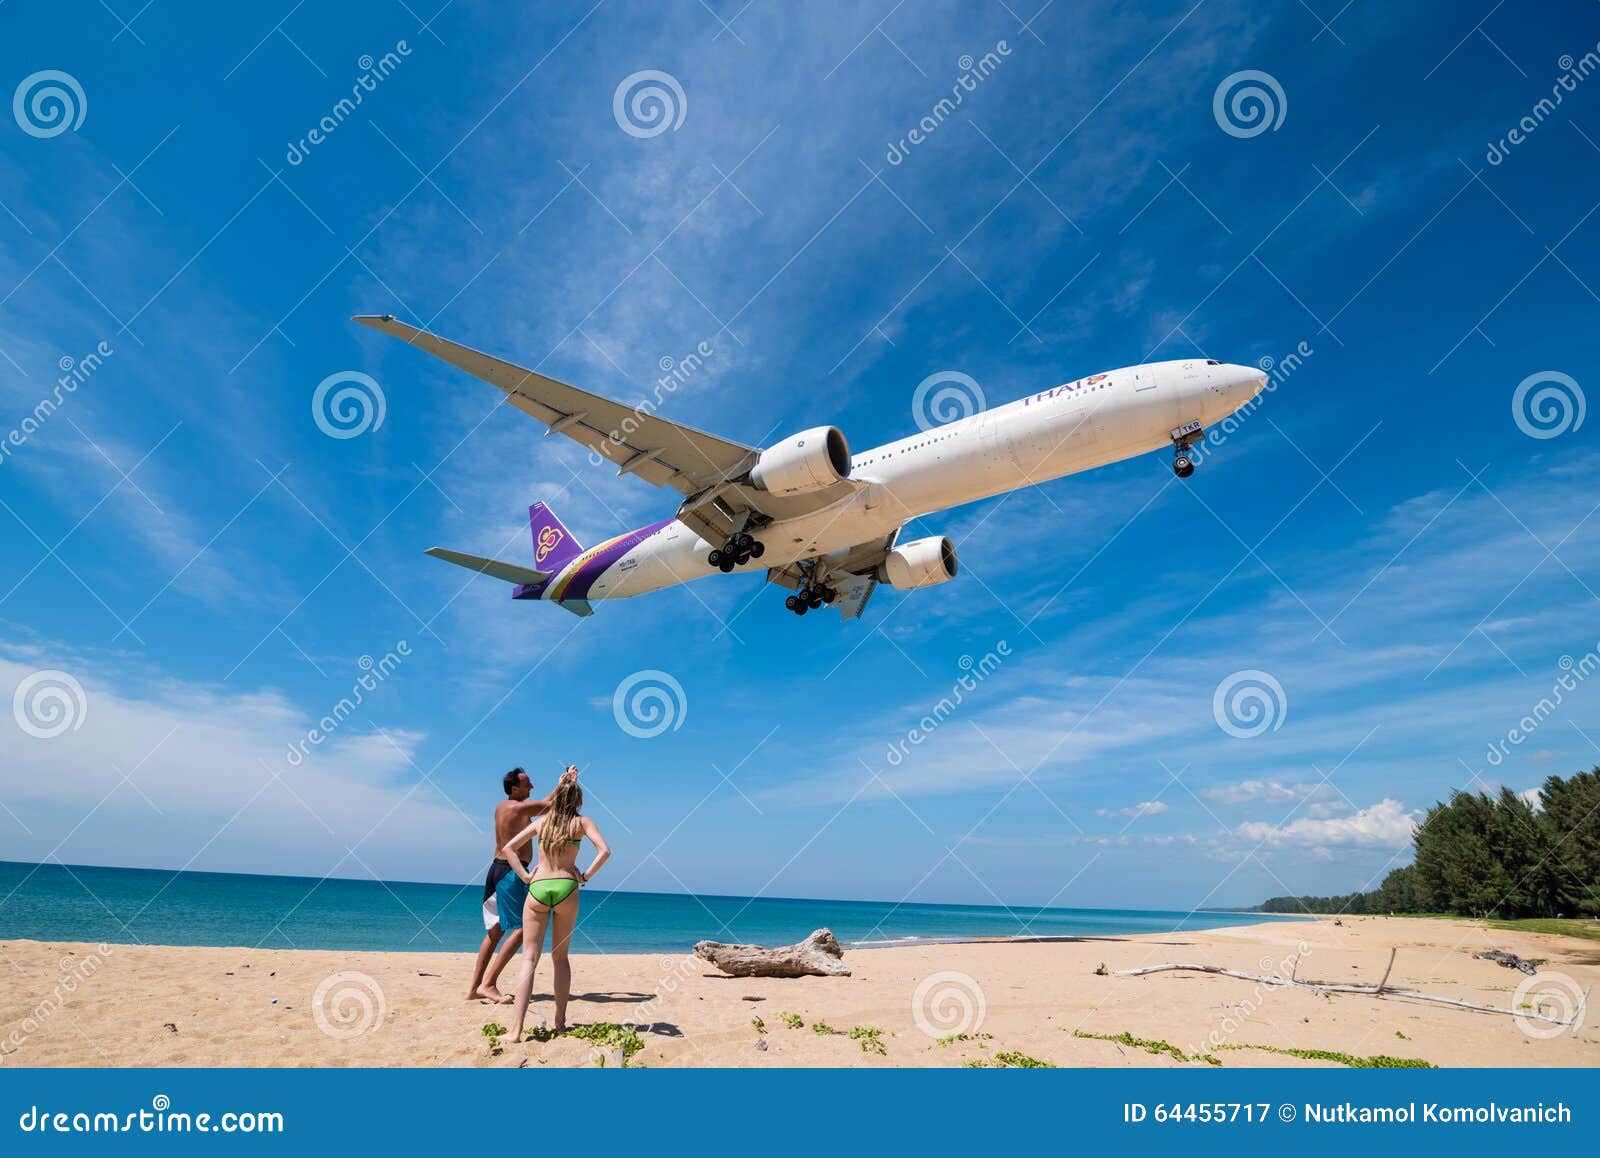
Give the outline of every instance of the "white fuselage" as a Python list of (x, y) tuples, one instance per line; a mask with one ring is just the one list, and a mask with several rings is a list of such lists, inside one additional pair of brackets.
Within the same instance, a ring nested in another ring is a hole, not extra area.
[[(914, 518), (1171, 446), (1174, 432), (1189, 423), (1214, 424), (1249, 402), (1263, 387), (1267, 377), (1256, 368), (1195, 359), (1147, 364), (1090, 376), (855, 455), (850, 478), (865, 485), (838, 503), (800, 518), (776, 522), (751, 532), (766, 546), (762, 557), (736, 570), (757, 571), (847, 549), (885, 536)], [(676, 520), (637, 544), (596, 579), (586, 596), (591, 600), (635, 596), (719, 572), (706, 561), (713, 545)]]

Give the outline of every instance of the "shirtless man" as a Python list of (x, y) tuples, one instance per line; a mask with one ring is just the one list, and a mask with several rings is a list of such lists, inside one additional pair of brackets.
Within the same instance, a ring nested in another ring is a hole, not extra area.
[[(486, 932), (479, 949), (467, 999), (500, 1003), (511, 1000), (511, 995), (500, 993), (496, 984), (500, 975), (519, 947), (522, 912), (526, 889), (511, 871), (510, 866), (499, 854), (505, 844), (526, 828), (530, 821), (548, 810), (555, 794), (554, 789), (542, 799), (530, 799), (532, 790), (531, 780), (523, 769), (518, 766), (503, 777), (505, 797), (494, 809), (495, 857), (488, 872), (484, 888), (482, 911)], [(562, 779), (575, 774), (576, 768), (569, 766)], [(518, 852), (526, 857), (530, 846), (525, 844)], [(500, 945), (503, 935), (508, 932), (513, 934)]]

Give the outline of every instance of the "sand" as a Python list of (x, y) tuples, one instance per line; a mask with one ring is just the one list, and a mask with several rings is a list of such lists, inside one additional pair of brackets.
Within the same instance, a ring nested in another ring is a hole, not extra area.
[[(1419, 1058), (1440, 1066), (1592, 1066), (1600, 1064), (1600, 1010), (1591, 1009), (1579, 1029), (1533, 1026), (1554, 1036), (1530, 1035), (1514, 1018), (1372, 996), (1317, 994), (1195, 972), (1123, 977), (1095, 975), (1102, 961), (1113, 970), (1176, 960), (1327, 981), (1376, 983), (1394, 949), (1399, 950), (1389, 985), (1509, 1008), (1524, 975), (1470, 955), (1488, 947), (1548, 960), (1535, 982), (1556, 996), (1600, 982), (1600, 945), (1570, 938), (1488, 930), (1475, 923), (1406, 918), (1252, 924), (1203, 932), (1033, 943), (928, 944), (847, 952), (851, 978), (743, 979), (723, 977), (692, 956), (575, 955), (572, 1023), (627, 1022), (640, 1025), (645, 1046), (631, 1060), (649, 1066), (954, 1066), (1020, 1054), (1062, 1066), (1209, 1065), (1190, 1055), (1208, 1052), (1226, 1067), (1339, 1064), (1220, 1044)], [(493, 1054), (480, 1027), (510, 1021), (509, 1012), (463, 999), (471, 955), (110, 946), (0, 941), (0, 1066), (518, 1066), (618, 1064), (618, 1054), (572, 1038), (505, 1044)], [(1184, 1058), (1165, 1051), (1075, 1035), (1124, 1033), (1177, 1046)], [(882, 1056), (846, 1035), (855, 1026), (881, 1029)], [(551, 1015), (547, 961), (536, 984), (535, 1013)], [(964, 1028), (975, 1038), (940, 1044), (935, 1037)], [(783, 1013), (798, 1015), (805, 1028), (788, 1028)], [(844, 1032), (819, 1035), (817, 1021)]]

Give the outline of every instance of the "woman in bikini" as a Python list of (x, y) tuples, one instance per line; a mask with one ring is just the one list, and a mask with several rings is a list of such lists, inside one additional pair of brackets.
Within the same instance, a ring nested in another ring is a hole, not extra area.
[[(517, 877), (529, 886), (523, 914), (523, 966), (516, 993), (512, 1040), (522, 1040), (535, 969), (538, 965), (547, 926), (551, 927), (551, 951), (555, 1010), (554, 1031), (566, 1029), (566, 1009), (571, 989), (570, 942), (580, 907), (579, 886), (589, 881), (609, 857), (609, 847), (592, 819), (579, 815), (584, 796), (575, 778), (564, 778), (555, 791), (550, 809), (505, 845), (501, 852)], [(576, 867), (580, 846), (586, 836), (593, 844), (597, 854), (586, 872), (579, 873)], [(518, 856), (518, 849), (532, 837), (537, 843), (538, 860), (531, 873)]]

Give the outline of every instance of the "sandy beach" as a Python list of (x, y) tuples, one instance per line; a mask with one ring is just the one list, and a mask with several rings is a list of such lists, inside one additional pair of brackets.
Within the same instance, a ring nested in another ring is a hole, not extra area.
[[(1600, 982), (1600, 945), (1571, 938), (1487, 929), (1476, 923), (1414, 919), (1350, 918), (1292, 923), (1262, 923), (1202, 932), (1035, 943), (927, 944), (846, 952), (850, 978), (746, 979), (724, 977), (693, 956), (575, 955), (571, 1023), (633, 1023), (645, 1044), (630, 1062), (650, 1066), (953, 1066), (1027, 1057), (1061, 1066), (1308, 1066), (1341, 1064), (1248, 1047), (1418, 1059), (1440, 1066), (1600, 1066), (1600, 1013), (1592, 1008), (1576, 1030), (1537, 1025), (1551, 1037), (1526, 1033), (1515, 1018), (1405, 1000), (1285, 989), (1199, 972), (1120, 977), (1095, 973), (1179, 961), (1338, 983), (1377, 983), (1396, 948), (1390, 986), (1509, 1009), (1524, 975), (1470, 955), (1489, 948), (1547, 960), (1535, 982), (1555, 994)], [(489, 1047), (481, 1026), (510, 1023), (509, 1012), (463, 999), (470, 955), (146, 947), (0, 941), (7, 981), (0, 991), (0, 1063), (11, 1066), (585, 1066), (619, 1062), (618, 1052), (570, 1037)], [(548, 961), (541, 966), (534, 1010), (550, 1016)], [(871, 1036), (848, 1036), (857, 1027), (882, 1030), (875, 1053)], [(1102, 1040), (1126, 1033), (1151, 1045)], [(963, 1030), (970, 1038), (940, 1044), (939, 1037)]]

